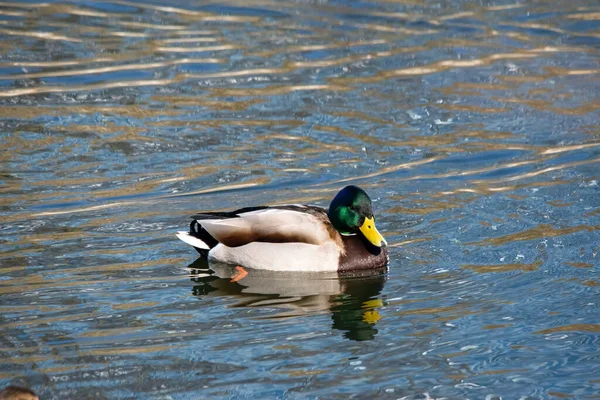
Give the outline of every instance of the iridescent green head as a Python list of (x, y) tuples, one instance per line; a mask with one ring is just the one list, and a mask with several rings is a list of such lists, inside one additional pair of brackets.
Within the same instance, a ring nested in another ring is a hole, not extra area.
[(365, 191), (358, 187), (352, 185), (344, 188), (338, 193), (332, 201), (329, 208), (328, 215), (331, 222), (335, 229), (343, 235), (360, 234), (364, 236), (369, 242), (378, 247), (382, 247), (388, 243), (377, 230), (375, 224), (371, 200)]

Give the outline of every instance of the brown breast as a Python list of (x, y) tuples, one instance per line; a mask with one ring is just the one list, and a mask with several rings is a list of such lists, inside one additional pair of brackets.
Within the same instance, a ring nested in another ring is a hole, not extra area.
[(354, 235), (352, 236), (341, 236), (345, 252), (340, 257), (339, 265), (340, 265), (339, 271), (342, 272), (357, 270), (375, 269), (385, 267), (389, 261), (387, 250), (385, 247), (380, 248), (372, 245), (361, 235)]

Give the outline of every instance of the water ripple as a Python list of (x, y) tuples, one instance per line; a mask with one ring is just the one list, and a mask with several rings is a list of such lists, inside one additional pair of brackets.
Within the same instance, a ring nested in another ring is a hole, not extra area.
[[(44, 398), (133, 398), (137, 397), (254, 398), (358, 396), (384, 398), (586, 398), (600, 392), (597, 352), (600, 237), (598, 99), (598, 7), (585, 1), (505, 4), (450, 2), (275, 2), (259, 0), (229, 5), (112, 0), (104, 2), (0, 2), (0, 219), (0, 325), (1, 383), (30, 386)], [(342, 185), (359, 184), (371, 194), (379, 227), (389, 241), (390, 269), (368, 277), (251, 276), (233, 283), (230, 268), (210, 269), (174, 239), (173, 233), (188, 226), (190, 213), (263, 204), (314, 203), (326, 206)]]

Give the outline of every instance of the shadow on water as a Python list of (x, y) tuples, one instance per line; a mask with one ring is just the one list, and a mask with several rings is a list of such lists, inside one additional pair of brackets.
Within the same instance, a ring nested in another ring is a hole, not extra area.
[(233, 278), (236, 273), (235, 266), (221, 263), (208, 262), (204, 258), (199, 258), (188, 266), (193, 284), (192, 294), (201, 300), (207, 296), (231, 297), (238, 300), (233, 307), (256, 307), (276, 309), (280, 312), (268, 318), (278, 319), (291, 318), (318, 313), (331, 313), (333, 328), (342, 331), (346, 338), (359, 341), (372, 340), (377, 334), (376, 324), (381, 318), (377, 310), (383, 304), (379, 296), (385, 284), (387, 268), (382, 269), (340, 274), (296, 272), (296, 273), (270, 271), (248, 270), (248, 275), (237, 281)]

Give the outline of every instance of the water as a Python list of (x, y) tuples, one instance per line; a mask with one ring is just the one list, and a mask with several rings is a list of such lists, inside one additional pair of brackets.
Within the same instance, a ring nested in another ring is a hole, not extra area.
[[(11, 383), (29, 386), (45, 399), (347, 398), (418, 399), (496, 399), (596, 398), (600, 392), (600, 278), (600, 249), (599, 12), (596, 2), (574, 1), (544, 2), (325, 1), (175, 2), (92, 1), (0, 3), (0, 231), (1, 387)], [(390, 272), (358, 277), (251, 275), (238, 283), (230, 281), (231, 270), (215, 266), (211, 271), (173, 233), (187, 226), (191, 213), (263, 204), (304, 203), (327, 204), (338, 189), (349, 183), (362, 185), (373, 197), (379, 228), (390, 244)]]

